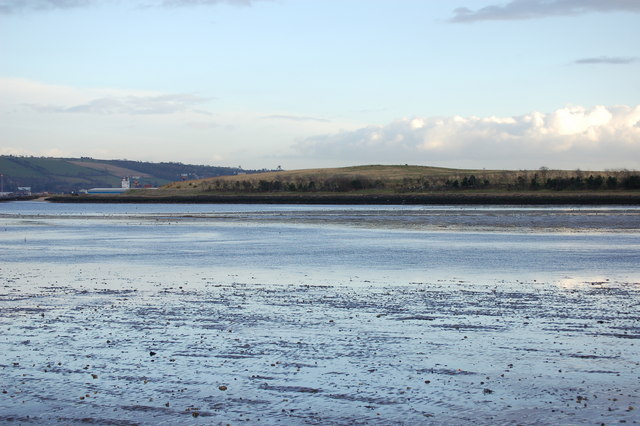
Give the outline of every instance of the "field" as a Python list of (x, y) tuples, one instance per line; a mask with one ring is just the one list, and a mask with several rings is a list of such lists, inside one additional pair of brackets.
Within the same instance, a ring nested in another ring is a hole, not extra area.
[(157, 163), (123, 160), (100, 160), (86, 157), (82, 158), (63, 158), (0, 156), (0, 172), (3, 176), (3, 190), (10, 192), (16, 191), (18, 187), (31, 187), (32, 192), (42, 192), (67, 193), (97, 187), (120, 187), (122, 177), (127, 176), (131, 177), (136, 176), (141, 178), (136, 180), (140, 186), (161, 186), (169, 182), (238, 173), (239, 169), (235, 168), (197, 165), (190, 165), (179, 163)]
[(520, 171), (500, 170), (484, 170), (457, 169), (402, 165), (372, 165), (340, 168), (312, 169), (229, 176), (172, 183), (163, 188), (165, 194), (230, 193), (341, 193), (348, 192), (385, 194), (394, 193), (415, 193), (471, 191), (481, 192), (526, 191), (535, 191), (546, 190), (552, 191), (611, 190), (631, 190), (640, 189), (640, 176), (628, 171), (574, 171), (541, 169)]

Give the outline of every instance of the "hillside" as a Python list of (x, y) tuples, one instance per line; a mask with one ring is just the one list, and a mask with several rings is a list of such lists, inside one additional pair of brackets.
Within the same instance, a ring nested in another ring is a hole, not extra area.
[(235, 168), (198, 165), (191, 165), (171, 162), (163, 163), (156, 163), (122, 160), (101, 160), (90, 158), (59, 158), (0, 156), (0, 172), (3, 176), (2, 184), (4, 192), (11, 192), (16, 191), (18, 187), (31, 187), (32, 192), (74, 192), (95, 187), (120, 187), (121, 178), (125, 176), (140, 178), (131, 180), (137, 182), (138, 186), (159, 186), (186, 179), (210, 178), (215, 176), (230, 175), (240, 172), (251, 173), (255, 171), (246, 171)]
[(326, 169), (311, 169), (216, 177), (168, 184), (163, 189), (166, 194), (231, 193), (342, 193), (348, 192), (367, 193), (409, 193), (475, 191), (491, 192), (500, 191), (530, 191), (633, 190), (640, 189), (640, 175), (627, 171), (580, 171), (552, 170), (546, 169), (517, 171), (503, 170), (472, 170), (403, 165), (373, 165)]

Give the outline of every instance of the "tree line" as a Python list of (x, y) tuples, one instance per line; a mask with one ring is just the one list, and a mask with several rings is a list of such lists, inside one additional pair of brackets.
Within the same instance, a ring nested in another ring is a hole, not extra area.
[(411, 192), (430, 190), (453, 190), (486, 189), (519, 190), (552, 190), (556, 191), (569, 190), (633, 190), (640, 189), (640, 175), (631, 174), (613, 175), (590, 175), (586, 177), (577, 174), (573, 176), (560, 176), (546, 177), (537, 173), (525, 173), (512, 176), (498, 176), (493, 179), (487, 176), (479, 177), (473, 175), (449, 178), (443, 182), (437, 179), (408, 179), (404, 181), (401, 190)]
[(398, 179), (379, 179), (363, 175), (343, 175), (292, 177), (285, 176), (267, 179), (261, 179), (256, 175), (244, 178), (228, 179), (217, 179), (185, 183), (185, 187), (204, 191), (217, 192), (258, 193), (281, 192), (343, 192), (383, 190), (389, 192), (409, 193), (414, 192), (488, 190), (527, 191), (547, 190), (558, 191), (597, 190), (633, 190), (640, 189), (640, 175), (627, 172), (612, 172), (608, 174), (590, 174), (586, 176), (580, 171), (573, 172), (540, 170), (535, 172), (530, 171), (516, 172), (497, 172), (482, 174), (467, 174), (436, 176), (426, 176)]

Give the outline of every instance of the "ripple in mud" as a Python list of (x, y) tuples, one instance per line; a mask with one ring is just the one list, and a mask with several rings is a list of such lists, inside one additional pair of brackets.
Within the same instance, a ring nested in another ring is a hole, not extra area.
[(266, 390), (281, 392), (286, 393), (310, 393), (314, 394), (322, 391), (320, 389), (300, 386), (293, 386), (273, 385), (265, 384), (260, 384), (259, 389)]
[(331, 399), (350, 401), (365, 403), (371, 405), (393, 405), (398, 403), (400, 401), (390, 399), (382, 398), (368, 397), (364, 395), (358, 394), (328, 394), (324, 396)]
[(471, 330), (476, 331), (501, 331), (507, 328), (504, 326), (484, 325), (468, 324), (431, 324), (430, 326), (435, 328), (450, 329), (454, 330), (467, 331)]
[(602, 356), (587, 354), (568, 354), (567, 356), (575, 358), (584, 359), (614, 359), (619, 357), (617, 356)]
[(477, 373), (460, 369), (435, 368), (429, 368), (427, 369), (416, 370), (417, 372), (422, 374), (426, 373), (431, 374), (440, 374), (453, 376), (456, 375), (473, 375)]

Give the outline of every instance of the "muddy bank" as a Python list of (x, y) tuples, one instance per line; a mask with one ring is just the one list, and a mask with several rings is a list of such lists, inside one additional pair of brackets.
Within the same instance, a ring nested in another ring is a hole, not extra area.
[(640, 193), (541, 193), (512, 193), (490, 194), (464, 193), (447, 193), (443, 194), (310, 194), (220, 195), (171, 195), (163, 196), (129, 195), (94, 195), (49, 197), (46, 201), (61, 203), (200, 203), (223, 204), (303, 204), (346, 205), (480, 205), (484, 204), (509, 205), (640, 205)]

